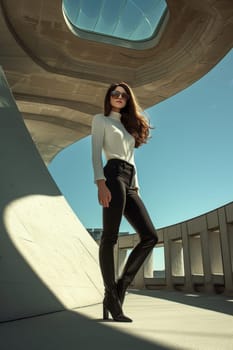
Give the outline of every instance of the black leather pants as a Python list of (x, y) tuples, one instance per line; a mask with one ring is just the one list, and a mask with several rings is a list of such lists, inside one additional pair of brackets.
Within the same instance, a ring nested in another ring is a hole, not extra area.
[(106, 183), (112, 195), (112, 199), (108, 208), (103, 208), (103, 233), (101, 238), (99, 254), (100, 261), (100, 265), (103, 277), (105, 288), (109, 289), (113, 288), (115, 283), (114, 266), (114, 259), (113, 250), (118, 238), (119, 228), (123, 214), (139, 236), (141, 240), (132, 251), (126, 263), (122, 277), (129, 285), (146, 258), (156, 244), (158, 240), (156, 231), (148, 213), (140, 197), (135, 189), (131, 187), (132, 182), (135, 175), (135, 170), (133, 165), (118, 159), (113, 159), (108, 161), (104, 169), (106, 179)]

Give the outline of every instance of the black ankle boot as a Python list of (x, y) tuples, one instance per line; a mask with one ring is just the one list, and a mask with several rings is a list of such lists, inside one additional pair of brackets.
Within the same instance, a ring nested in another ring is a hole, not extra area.
[(132, 320), (124, 315), (122, 309), (119, 299), (116, 286), (115, 279), (114, 265), (113, 246), (112, 242), (109, 242), (102, 239), (100, 245), (99, 254), (100, 266), (103, 278), (105, 289), (105, 296), (103, 302), (103, 319), (108, 319), (109, 312), (111, 313), (112, 317), (115, 321), (122, 322), (132, 322)]
[(107, 291), (105, 292), (105, 296), (103, 302), (103, 318), (104, 320), (108, 319), (109, 315), (109, 311), (110, 312), (114, 321), (121, 322), (132, 322), (132, 319), (131, 319), (124, 315), (122, 310), (121, 303), (120, 303), (116, 289), (112, 289), (111, 291)]

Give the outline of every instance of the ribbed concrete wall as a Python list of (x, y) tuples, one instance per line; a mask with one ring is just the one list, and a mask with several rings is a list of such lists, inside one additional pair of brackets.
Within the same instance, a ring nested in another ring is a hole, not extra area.
[[(152, 254), (138, 273), (133, 283), (134, 287), (140, 289), (144, 288), (153, 289), (166, 289), (170, 290), (175, 289), (191, 292), (207, 292), (224, 293), (228, 295), (233, 295), (233, 201), (221, 207), (196, 217), (158, 230), (159, 241)], [(138, 243), (139, 239), (138, 234), (130, 234), (132, 235), (120, 236), (116, 247), (116, 259), (117, 271), (121, 269), (125, 259), (127, 249), (132, 249)], [(164, 247), (164, 260), (165, 268), (163, 278), (156, 269), (153, 259), (156, 255), (157, 247)]]
[[(30, 316), (60, 310), (66, 308), (73, 308), (98, 302), (102, 299), (102, 282), (97, 260), (98, 247), (69, 207), (50, 175), (37, 150), (18, 110), (1, 68), (0, 70), (0, 211), (0, 321)], [(81, 202), (86, 198), (80, 198)]]

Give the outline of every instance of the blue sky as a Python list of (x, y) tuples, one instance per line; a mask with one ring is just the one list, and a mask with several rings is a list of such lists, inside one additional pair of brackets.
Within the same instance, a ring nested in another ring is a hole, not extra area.
[[(186, 220), (212, 210), (233, 200), (233, 163), (232, 159), (233, 143), (233, 49), (208, 74), (185, 90), (166, 100), (146, 110), (152, 124), (155, 128), (152, 132), (152, 137), (147, 145), (135, 150), (135, 156), (140, 186), (140, 193), (156, 227), (160, 228)], [(101, 208), (98, 203), (96, 187), (93, 182), (93, 174), (91, 160), (91, 137), (89, 136), (65, 149), (56, 156), (49, 166), (50, 172), (69, 203), (85, 227), (90, 228), (102, 227)], [(121, 231), (134, 232), (124, 219), (121, 225)]]

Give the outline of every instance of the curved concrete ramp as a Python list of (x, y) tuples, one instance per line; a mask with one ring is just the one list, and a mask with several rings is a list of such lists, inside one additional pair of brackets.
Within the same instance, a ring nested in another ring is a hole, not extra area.
[[(98, 265), (98, 249), (97, 245), (84, 228), (66, 202), (50, 175), (35, 146), (19, 112), (8, 86), (2, 70), (0, 69), (0, 207), (1, 211), (0, 224), (0, 321), (9, 320), (61, 310), (65, 308), (72, 308), (100, 302), (102, 297), (102, 281)], [(80, 198), (81, 202), (86, 198)]]

